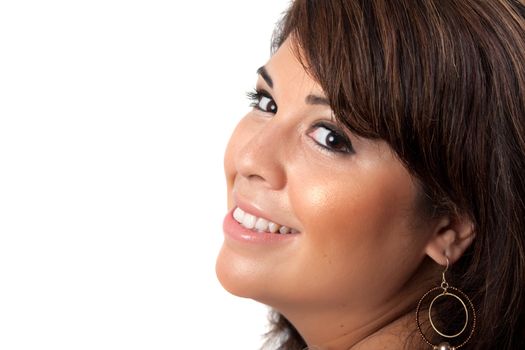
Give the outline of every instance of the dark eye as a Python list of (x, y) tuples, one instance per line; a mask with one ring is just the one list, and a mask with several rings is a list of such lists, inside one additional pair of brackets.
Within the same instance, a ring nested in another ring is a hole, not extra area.
[(315, 125), (312, 131), (307, 134), (318, 144), (322, 147), (334, 152), (343, 153), (353, 153), (354, 151), (351, 143), (345, 134), (339, 131), (335, 130), (333, 126), (327, 125), (323, 123)]
[(277, 112), (277, 106), (275, 102), (271, 96), (267, 92), (263, 91), (255, 90), (254, 92), (250, 92), (247, 94), (249, 99), (251, 102), (250, 106), (261, 111), (274, 114)]

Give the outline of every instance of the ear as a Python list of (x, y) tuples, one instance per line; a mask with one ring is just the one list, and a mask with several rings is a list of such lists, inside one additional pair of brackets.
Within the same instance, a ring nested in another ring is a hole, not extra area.
[(427, 255), (439, 264), (445, 266), (447, 256), (451, 265), (455, 263), (463, 254), (473, 241), (475, 236), (474, 226), (471, 220), (466, 216), (444, 216), (439, 220), (431, 237), (426, 247), (425, 252)]

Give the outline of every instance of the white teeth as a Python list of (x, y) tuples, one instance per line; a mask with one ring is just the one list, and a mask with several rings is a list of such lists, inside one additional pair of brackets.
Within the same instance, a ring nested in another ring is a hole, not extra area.
[(281, 226), (281, 229), (280, 227), (279, 232), (282, 234), (286, 234), (290, 232), (290, 229), (289, 228), (285, 226)]
[(243, 218), (245, 213), (239, 208), (238, 207), (234, 210), (233, 215), (234, 219), (239, 222), (242, 222)]
[(271, 233), (276, 233), (279, 229), (280, 225), (276, 224), (272, 222), (271, 221), (268, 225), (268, 228)]
[(238, 222), (243, 226), (249, 229), (254, 229), (260, 232), (264, 232), (285, 234), (292, 233), (299, 233), (297, 230), (289, 228), (290, 227), (280, 225), (262, 218), (259, 218), (251, 214), (245, 212), (238, 207), (234, 210), (233, 215), (234, 219)]
[(259, 231), (267, 231), (268, 229), (268, 221), (262, 218), (258, 218), (255, 224), (255, 229), (257, 229)]
[(253, 229), (257, 218), (251, 214), (245, 213), (245, 214), (242, 221), (243, 226), (244, 226), (249, 229)]

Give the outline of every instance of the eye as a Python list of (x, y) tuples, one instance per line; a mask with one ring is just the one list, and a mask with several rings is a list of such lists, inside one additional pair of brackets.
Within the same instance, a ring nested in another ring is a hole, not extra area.
[(251, 101), (250, 106), (261, 111), (274, 114), (277, 112), (277, 105), (273, 99), (270, 94), (265, 91), (259, 90), (252, 91), (247, 94), (249, 100)]
[(341, 131), (337, 130), (337, 127), (334, 126), (327, 123), (322, 122), (315, 125), (314, 126), (312, 131), (307, 134), (320, 146), (330, 151), (338, 153), (355, 153), (355, 152), (351, 143), (347, 136)]

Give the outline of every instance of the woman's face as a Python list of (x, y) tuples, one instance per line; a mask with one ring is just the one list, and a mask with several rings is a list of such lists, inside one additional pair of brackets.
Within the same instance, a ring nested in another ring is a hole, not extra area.
[[(234, 294), (255, 299), (276, 308), (286, 314), (287, 310), (323, 310), (351, 308), (353, 312), (379, 310), (402, 291), (424, 257), (424, 248), (429, 238), (422, 225), (416, 225), (418, 215), (416, 207), (418, 189), (416, 184), (386, 143), (360, 138), (338, 127), (321, 88), (306, 72), (293, 53), (288, 38), (259, 73), (253, 109), (240, 121), (231, 138), (225, 154), (225, 167), (229, 209), (224, 222), (225, 240), (217, 261), (217, 274), (224, 287)], [(293, 233), (260, 232), (277, 230), (283, 225)]]

